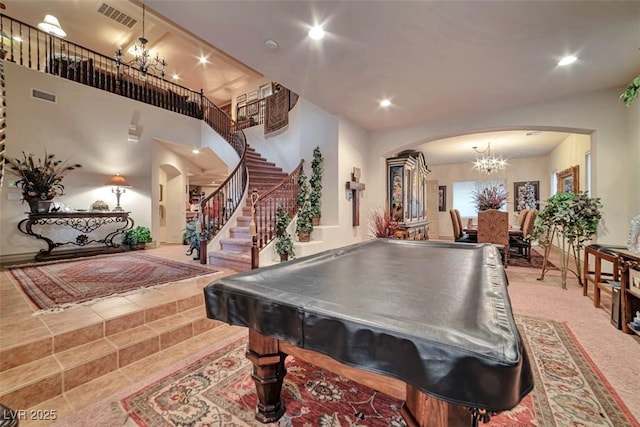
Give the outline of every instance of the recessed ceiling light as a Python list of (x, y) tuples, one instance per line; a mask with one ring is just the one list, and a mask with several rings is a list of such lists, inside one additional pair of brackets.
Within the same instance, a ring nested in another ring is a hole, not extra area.
[(199, 62), (202, 64), (206, 64), (208, 62), (206, 57), (203, 55), (201, 55), (200, 59), (199, 57)]
[(275, 50), (279, 47), (277, 42), (276, 41), (271, 39), (267, 39), (264, 43), (265, 47), (271, 50)]
[(173, 80), (179, 80), (180, 78), (178, 74), (173, 74), (172, 76)]
[(387, 99), (383, 99), (385, 100), (381, 100), (379, 104), (382, 107), (389, 107), (391, 105), (391, 101)]
[(200, 150), (198, 149), (192, 149), (192, 153), (195, 154), (199, 154), (200, 152)]
[(322, 27), (323, 26), (317, 25), (310, 29), (309, 34), (308, 32), (309, 37), (313, 39), (314, 40), (319, 40), (323, 38), (325, 34), (325, 32)]
[(566, 56), (562, 58), (558, 63), (559, 66), (564, 66), (569, 65), (575, 62), (578, 58), (574, 56)]

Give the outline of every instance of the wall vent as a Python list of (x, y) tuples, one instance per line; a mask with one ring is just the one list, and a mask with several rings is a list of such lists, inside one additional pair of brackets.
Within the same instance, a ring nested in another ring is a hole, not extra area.
[(31, 94), (32, 98), (36, 98), (41, 99), (48, 102), (57, 103), (57, 96), (58, 95), (31, 88)]
[(98, 13), (99, 13), (121, 24), (130, 29), (132, 29), (139, 21), (123, 12), (108, 4), (103, 2), (99, 4)]

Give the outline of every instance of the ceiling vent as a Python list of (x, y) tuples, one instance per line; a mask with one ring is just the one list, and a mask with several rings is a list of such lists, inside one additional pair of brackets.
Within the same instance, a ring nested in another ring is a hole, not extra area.
[(99, 13), (121, 24), (130, 29), (134, 27), (138, 22), (138, 20), (115, 8), (103, 2), (104, 3), (99, 3), (98, 13)]
[(35, 98), (54, 103), (57, 103), (57, 96), (58, 95), (31, 88), (31, 94), (32, 98)]

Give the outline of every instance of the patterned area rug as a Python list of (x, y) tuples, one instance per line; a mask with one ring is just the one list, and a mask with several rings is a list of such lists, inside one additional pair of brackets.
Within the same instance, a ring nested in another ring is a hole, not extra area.
[[(542, 253), (538, 251), (542, 250), (537, 248), (532, 247), (531, 254), (531, 261), (529, 261), (523, 257), (514, 256), (513, 254), (510, 254), (509, 261), (509, 266), (522, 267), (532, 268), (540, 270), (542, 267), (544, 258)], [(558, 267), (550, 261), (548, 261), (547, 266), (547, 270), (558, 270)]]
[(214, 269), (205, 265), (194, 265), (169, 260), (136, 252), (88, 258), (70, 261), (38, 264), (8, 269), (11, 275), (15, 278), (24, 292), (38, 309), (59, 309), (113, 295), (126, 293), (138, 289), (178, 281), (197, 276), (215, 273)]
[[(528, 349), (535, 375), (536, 387), (515, 409), (493, 417), (488, 426), (632, 426), (638, 424), (579, 347), (566, 327), (558, 322), (519, 317), (517, 321)], [(243, 338), (151, 384), (142, 385), (134, 392), (118, 401), (119, 409), (128, 413), (130, 420), (141, 426), (179, 425), (200, 426), (261, 426), (254, 418), (256, 398), (251, 373), (251, 365), (244, 355), (246, 342)], [(327, 427), (350, 426), (401, 426), (406, 425), (398, 412), (401, 402), (323, 370), (289, 357), (283, 392), (286, 413), (278, 422), (279, 426)]]

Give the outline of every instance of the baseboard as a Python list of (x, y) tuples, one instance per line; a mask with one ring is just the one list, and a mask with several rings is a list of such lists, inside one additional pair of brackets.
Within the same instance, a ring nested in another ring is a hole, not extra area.
[(28, 263), (34, 262), (34, 260), (36, 253), (32, 253), (13, 254), (5, 255), (0, 255), (0, 269), (4, 269), (8, 266), (13, 266), (17, 264)]

